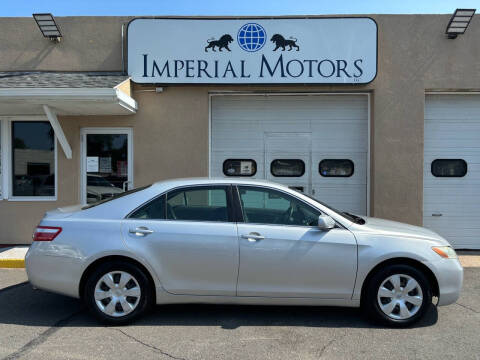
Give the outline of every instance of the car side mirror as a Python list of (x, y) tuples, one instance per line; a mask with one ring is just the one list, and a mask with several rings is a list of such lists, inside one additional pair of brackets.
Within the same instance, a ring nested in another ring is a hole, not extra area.
[(318, 228), (322, 230), (329, 230), (335, 227), (336, 223), (335, 222), (330, 216), (326, 215), (320, 215), (318, 219)]

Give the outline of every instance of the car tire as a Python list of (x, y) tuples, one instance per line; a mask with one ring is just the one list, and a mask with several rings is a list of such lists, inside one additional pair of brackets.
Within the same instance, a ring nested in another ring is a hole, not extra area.
[(422, 272), (412, 265), (389, 265), (378, 270), (370, 279), (366, 285), (362, 298), (362, 306), (369, 319), (383, 324), (388, 326), (399, 327), (405, 327), (413, 324), (421, 319), (432, 304), (432, 291), (428, 280)]
[(153, 303), (153, 287), (144, 271), (132, 263), (115, 261), (102, 264), (95, 269), (88, 278), (85, 285), (84, 300), (90, 311), (102, 322), (117, 325), (127, 324), (137, 319), (149, 309)]

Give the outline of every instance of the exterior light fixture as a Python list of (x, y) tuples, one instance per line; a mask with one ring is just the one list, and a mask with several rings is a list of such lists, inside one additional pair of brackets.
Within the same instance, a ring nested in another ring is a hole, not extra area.
[(446, 33), (449, 39), (454, 39), (460, 34), (464, 34), (469, 24), (475, 13), (476, 9), (456, 9), (449, 22), (446, 29)]
[(44, 37), (48, 38), (55, 42), (59, 42), (62, 37), (59, 27), (58, 27), (52, 14), (50, 13), (39, 13), (33, 14), (33, 18), (34, 18), (38, 26)]

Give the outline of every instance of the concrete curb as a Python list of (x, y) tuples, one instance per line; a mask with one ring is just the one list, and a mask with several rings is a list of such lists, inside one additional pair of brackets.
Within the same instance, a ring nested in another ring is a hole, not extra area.
[(28, 250), (29, 246), (11, 246), (4, 248), (0, 249), (0, 268), (25, 268), (25, 255)]
[(0, 259), (0, 268), (25, 268), (25, 260), (23, 259)]

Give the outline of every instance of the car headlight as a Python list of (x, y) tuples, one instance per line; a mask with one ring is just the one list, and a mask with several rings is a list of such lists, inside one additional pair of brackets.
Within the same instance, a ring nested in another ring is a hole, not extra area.
[(448, 246), (435, 246), (437, 247), (432, 247), (432, 250), (436, 252), (437, 254), (443, 258), (452, 259), (457, 258), (457, 255), (455, 251), (452, 247)]

